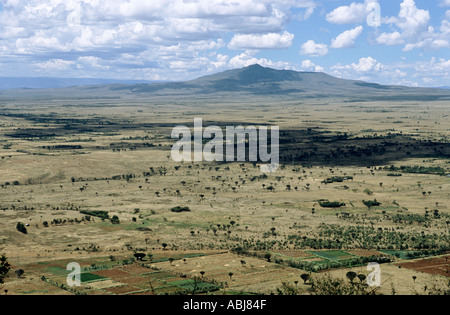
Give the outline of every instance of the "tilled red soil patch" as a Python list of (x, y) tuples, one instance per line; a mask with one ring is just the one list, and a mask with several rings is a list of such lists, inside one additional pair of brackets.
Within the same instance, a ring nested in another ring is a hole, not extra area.
[(426, 259), (410, 262), (399, 264), (402, 268), (412, 269), (418, 271), (423, 272), (434, 275), (440, 275), (450, 277), (450, 257), (440, 257), (438, 258)]

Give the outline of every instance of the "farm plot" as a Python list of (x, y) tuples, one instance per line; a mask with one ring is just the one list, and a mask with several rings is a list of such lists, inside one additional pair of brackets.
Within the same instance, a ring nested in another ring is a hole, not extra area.
[(309, 253), (301, 250), (293, 251), (295, 250), (287, 251), (289, 250), (282, 251), (284, 250), (281, 250), (277, 251), (271, 252), (271, 254), (283, 257), (294, 258), (302, 259), (307, 258), (313, 256)]
[(105, 289), (109, 293), (122, 295), (135, 294), (151, 294), (155, 295), (162, 294), (170, 294), (196, 292), (201, 293), (218, 290), (219, 288), (217, 285), (196, 279), (190, 279), (184, 278), (172, 272), (166, 271), (158, 271), (135, 264), (121, 267), (122, 270), (115, 269), (100, 271), (96, 274), (107, 275), (112, 281), (113, 286)]
[(418, 258), (434, 256), (440, 254), (439, 252), (433, 251), (418, 251), (398, 250), (383, 250), (382, 252), (391, 256), (406, 260), (416, 259)]
[(328, 251), (310, 251), (309, 253), (325, 259), (335, 261), (348, 259), (356, 257), (355, 256), (351, 254), (344, 251), (336, 250), (332, 250)]
[(378, 251), (368, 250), (350, 250), (346, 252), (350, 253), (352, 255), (362, 257), (367, 257), (380, 256), (384, 255), (382, 253)]
[[(199, 294), (219, 290), (221, 288), (217, 285), (197, 278), (193, 279), (189, 279), (170, 271), (160, 271), (152, 269), (136, 264), (121, 266), (110, 269), (81, 273), (81, 278), (82, 286), (73, 289), (72, 293), (93, 295), (96, 294), (119, 295), (131, 295), (140, 294), (147, 295), (170, 294), (186, 294), (195, 292)], [(65, 286), (66, 280), (66, 276), (63, 272), (62, 268), (57, 266), (51, 266), (53, 276), (46, 278), (48, 283), (58, 287)]]
[(185, 274), (191, 277), (198, 277), (206, 279), (209, 281), (213, 280), (217, 283), (223, 283), (226, 290), (229, 291), (266, 294), (273, 292), (284, 282), (291, 282), (300, 280), (301, 270), (285, 266), (251, 257), (244, 257), (229, 253), (224, 254), (210, 255), (206, 257), (200, 257), (188, 259), (185, 261), (177, 261), (172, 263), (166, 262), (157, 263), (152, 266), (164, 270), (168, 270), (180, 274)]
[(404, 263), (398, 265), (404, 268), (411, 269), (422, 272), (434, 275), (441, 275), (446, 277), (450, 277), (450, 255), (445, 257), (440, 257), (428, 259), (425, 259)]

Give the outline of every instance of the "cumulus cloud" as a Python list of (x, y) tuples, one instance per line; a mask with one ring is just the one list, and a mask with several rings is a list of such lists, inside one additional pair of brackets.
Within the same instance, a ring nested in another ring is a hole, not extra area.
[(284, 32), (283, 34), (272, 33), (260, 35), (258, 34), (253, 34), (235, 35), (228, 46), (231, 49), (280, 49), (287, 48), (292, 46), (292, 42), (294, 38), (294, 35), (288, 32)]
[(383, 33), (379, 35), (376, 39), (376, 42), (380, 44), (388, 45), (389, 46), (403, 44), (404, 42), (404, 40), (402, 36), (399, 32), (393, 32), (391, 33)]
[(250, 66), (256, 64), (258, 64), (262, 66), (285, 70), (292, 70), (293, 68), (289, 63), (283, 62), (274, 62), (269, 60), (265, 58), (257, 58), (253, 56), (251, 52), (245, 52), (230, 59), (229, 63), (230, 67), (234, 68), (238, 68)]
[(326, 44), (318, 44), (313, 40), (309, 40), (302, 45), (300, 53), (303, 55), (306, 55), (314, 57), (324, 56), (329, 53), (328, 52), (328, 48)]
[[(27, 57), (21, 61), (28, 62), (31, 68), (44, 65), (43, 57), (53, 66), (55, 60), (59, 59), (78, 64), (74, 69), (85, 71), (90, 68), (99, 70), (108, 67), (120, 75), (124, 73), (144, 75), (152, 75), (155, 68), (171, 77), (174, 67), (186, 66), (186, 75), (191, 69), (190, 64), (195, 64), (207, 71), (224, 63), (215, 59), (218, 49), (226, 47), (225, 38), (232, 37), (229, 47), (236, 49), (274, 49), (287, 48), (292, 45), (294, 35), (284, 30), (293, 16), (293, 12), (305, 11), (305, 18), (310, 16), (317, 5), (314, 0), (195, 0), (191, 1), (177, 0), (154, 0), (150, 1), (132, 0), (39, 0), (32, 1), (20, 0), (1, 0), (0, 21), (0, 60), (4, 64), (16, 59), (19, 54)], [(101, 59), (89, 66), (84, 59), (77, 58), (91, 56)], [(134, 57), (119, 61), (124, 53)], [(139, 71), (139, 67), (151, 67)]]
[(329, 23), (338, 24), (359, 24), (363, 22), (367, 19), (368, 15), (371, 11), (371, 3), (378, 2), (377, 0), (367, 0), (363, 3), (358, 3), (354, 2), (347, 6), (341, 6), (335, 9), (331, 12), (327, 14), (326, 19)]
[(365, 5), (361, 3), (352, 3), (348, 6), (342, 6), (337, 8), (328, 14), (327, 14), (326, 18), (328, 22), (336, 24), (341, 24), (360, 23), (364, 20), (366, 12)]
[(60, 59), (53, 59), (44, 62), (36, 63), (36, 67), (41, 70), (51, 71), (52, 72), (56, 71), (67, 70), (75, 64), (74, 62)]
[(313, 72), (323, 72), (324, 70), (324, 68), (315, 64), (310, 60), (303, 60), (301, 66), (301, 70)]
[(404, 45), (403, 51), (410, 51), (415, 49), (430, 50), (435, 50), (450, 47), (448, 35), (450, 31), (450, 20), (447, 13), (447, 19), (442, 21), (440, 28), (440, 32), (430, 25), (431, 17), (429, 11), (418, 8), (414, 0), (403, 0), (400, 6), (400, 10), (398, 16), (384, 19), (385, 23), (390, 24), (398, 30), (388, 33), (381, 33), (375, 40), (377, 43), (391, 46), (394, 45)]
[(355, 40), (360, 36), (363, 31), (363, 26), (359, 26), (355, 28), (354, 29), (348, 30), (342, 33), (334, 39), (332, 41), (331, 47), (334, 48), (344, 48), (353, 47), (355, 43)]
[(355, 71), (361, 72), (376, 71), (380, 71), (382, 67), (381, 63), (380, 63), (375, 59), (371, 57), (366, 57), (368, 58), (362, 58), (360, 59), (358, 64), (353, 63), (351, 66)]
[(405, 0), (400, 4), (401, 8), (398, 18), (399, 16), (398, 22), (396, 23), (399, 28), (402, 29), (404, 36), (408, 37), (413, 38), (417, 37), (420, 33), (426, 31), (430, 20), (430, 16), (429, 11), (425, 10), (418, 9), (416, 5), (414, 0)]
[(429, 86), (441, 86), (446, 85), (449, 83), (442, 84), (442, 82), (447, 82), (450, 75), (450, 59), (433, 57), (428, 61), (422, 61), (418, 62), (411, 67), (414, 72), (414, 76), (421, 79), (424, 83), (428, 83)]
[(339, 73), (339, 71), (352, 71), (360, 73), (375, 72), (379, 72), (382, 68), (383, 67), (381, 63), (380, 63), (375, 59), (369, 56), (369, 57), (360, 58), (358, 63), (354, 63), (347, 65), (341, 65), (339, 64), (332, 67), (332, 70), (338, 71), (335, 73)]

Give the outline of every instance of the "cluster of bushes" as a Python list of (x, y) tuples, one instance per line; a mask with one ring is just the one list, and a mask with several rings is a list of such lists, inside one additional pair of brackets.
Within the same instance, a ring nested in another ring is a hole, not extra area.
[(171, 208), (171, 211), (177, 213), (185, 212), (189, 212), (191, 211), (189, 207), (183, 206), (185, 207), (179, 206)]
[(103, 220), (107, 220), (111, 217), (109, 217), (109, 213), (107, 211), (93, 210), (81, 210), (80, 213), (96, 217), (98, 217)]
[(346, 206), (346, 204), (341, 202), (336, 201), (332, 202), (331, 202), (327, 200), (323, 200), (319, 201), (320, 206), (326, 208), (338, 208)]
[(376, 199), (374, 200), (363, 200), (364, 205), (366, 205), (370, 210), (372, 207), (376, 207), (381, 205), (380, 201), (379, 203)]
[(45, 146), (41, 147), (44, 149), (51, 150), (80, 150), (84, 148), (80, 145), (58, 145), (56, 146)]
[(420, 224), (427, 223), (430, 219), (424, 216), (416, 214), (396, 214), (390, 217), (390, 218), (393, 222), (394, 223), (410, 223), (408, 224), (418, 223)]
[(108, 211), (94, 210), (81, 210), (80, 213), (85, 214), (91, 216), (98, 217), (104, 221), (105, 220), (110, 220), (112, 224), (120, 224), (119, 216), (115, 215), (111, 218), (110, 217)]
[(404, 166), (396, 167), (394, 166), (384, 167), (385, 170), (393, 172), (413, 173), (416, 174), (433, 174), (445, 176), (447, 174), (447, 170), (441, 167), (437, 166), (430, 167), (420, 166)]
[(353, 180), (353, 177), (349, 176), (344, 177), (334, 176), (336, 177), (327, 178), (326, 180), (322, 181), (322, 183), (327, 184), (331, 183), (335, 183), (335, 182), (339, 183), (343, 182), (347, 180)]
[(381, 264), (386, 263), (390, 263), (391, 261), (390, 257), (378, 256), (372, 256), (368, 257), (360, 257), (342, 260), (335, 261), (329, 260), (325, 260), (317, 262), (300, 261), (296, 260), (290, 260), (286, 263), (291, 267), (304, 270), (310, 272), (318, 272), (322, 270), (334, 269), (339, 268), (352, 268), (362, 266), (375, 262)]
[(290, 235), (289, 239), (295, 243), (296, 247), (304, 248), (325, 249), (340, 249), (344, 247), (349, 248), (349, 247), (369, 249), (389, 249), (387, 250), (395, 249), (404, 250), (408, 249), (421, 250), (429, 250), (436, 249), (450, 250), (447, 235), (429, 234), (414, 232), (400, 232), (400, 231), (377, 229), (373, 227), (359, 226), (342, 226), (334, 224), (328, 224), (322, 223), (319, 227), (317, 233), (317, 237), (313, 238), (297, 235)]
[(447, 251), (444, 249), (439, 249), (435, 250), (430, 250), (410, 251), (383, 251), (386, 253), (397, 258), (404, 259), (413, 259), (425, 257), (429, 257), (441, 255), (445, 254)]

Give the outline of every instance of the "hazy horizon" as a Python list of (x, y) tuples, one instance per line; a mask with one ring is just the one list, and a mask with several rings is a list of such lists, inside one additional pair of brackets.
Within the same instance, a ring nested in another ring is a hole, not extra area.
[(301, 71), (322, 72), (339, 78), (365, 81), (388, 85), (432, 87), (450, 86), (450, 63), (448, 52), (450, 45), (450, 2), (446, 0), (433, 2), (421, 0), (401, 0), (397, 1), (371, 0), (342, 1), (290, 0), (250, 0), (239, 2), (220, 0), (213, 3), (203, 0), (185, 2), (177, 0), (143, 2), (114, 0), (110, 1), (39, 0), (35, 2), (2, 0), (0, 5), (0, 72), (7, 77), (103, 78), (120, 80), (185, 81), (226, 70), (244, 67), (255, 63), (272, 68)]

